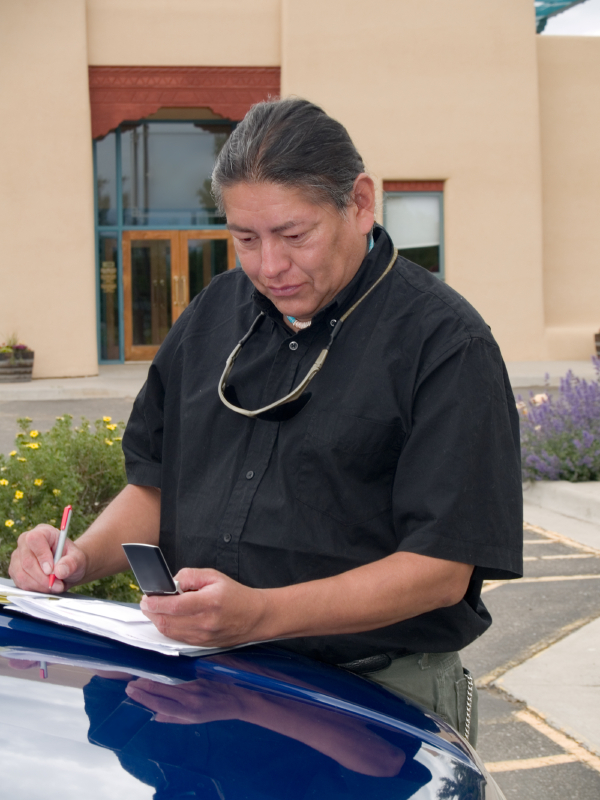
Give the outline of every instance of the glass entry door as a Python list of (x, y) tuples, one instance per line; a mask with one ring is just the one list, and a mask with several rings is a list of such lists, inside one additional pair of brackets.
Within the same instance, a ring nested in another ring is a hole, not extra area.
[(189, 303), (210, 281), (214, 276), (235, 266), (235, 254), (232, 238), (226, 230), (136, 231), (123, 231), (123, 275), (125, 360), (149, 360), (153, 358), (172, 325)]

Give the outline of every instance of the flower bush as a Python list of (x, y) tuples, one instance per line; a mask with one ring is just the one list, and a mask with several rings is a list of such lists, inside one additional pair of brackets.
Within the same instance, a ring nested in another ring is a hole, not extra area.
[[(21, 418), (14, 448), (7, 457), (0, 453), (0, 575), (7, 578), (10, 557), (20, 533), (45, 521), (59, 527), (64, 506), (70, 504), (74, 508), (68, 537), (75, 539), (87, 528), (112, 499), (126, 484), (123, 453), (120, 444), (124, 423), (112, 423), (111, 417), (105, 417), (92, 425), (84, 418), (79, 426), (73, 427), (71, 415), (59, 417), (47, 434), (31, 428), (31, 418)], [(77, 592), (91, 596), (138, 603), (141, 596), (132, 573), (127, 572), (77, 587)]]
[(593, 361), (597, 374), (596, 380), (592, 381), (576, 378), (571, 371), (561, 381), (557, 396), (549, 396), (544, 393), (531, 396), (526, 403), (519, 395), (517, 405), (520, 413), (523, 480), (548, 480), (587, 481), (600, 480), (600, 359), (594, 357)]

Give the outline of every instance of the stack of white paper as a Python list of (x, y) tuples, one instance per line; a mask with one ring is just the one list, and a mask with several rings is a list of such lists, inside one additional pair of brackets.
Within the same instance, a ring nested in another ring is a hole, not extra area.
[(95, 599), (86, 599), (38, 595), (8, 589), (4, 594), (8, 595), (10, 607), (34, 617), (110, 638), (133, 646), (158, 652), (168, 655), (204, 655), (215, 652), (220, 652), (221, 648), (210, 648), (187, 645), (164, 636), (142, 612), (138, 607), (132, 607)]

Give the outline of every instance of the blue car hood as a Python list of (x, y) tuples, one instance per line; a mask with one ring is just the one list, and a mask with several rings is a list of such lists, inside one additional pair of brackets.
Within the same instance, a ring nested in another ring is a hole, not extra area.
[(364, 799), (476, 800), (485, 796), (486, 778), (467, 743), (439, 718), (359, 677), (272, 646), (254, 646), (202, 658), (170, 657), (122, 645), (102, 638), (15, 615), (4, 609), (0, 614), (0, 770), (4, 795), (26, 800), (76, 800), (126, 796), (128, 800), (201, 798), (208, 800), (276, 800)]

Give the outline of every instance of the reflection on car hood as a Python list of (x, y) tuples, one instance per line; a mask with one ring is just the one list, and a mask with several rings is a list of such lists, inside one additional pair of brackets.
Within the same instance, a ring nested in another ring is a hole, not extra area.
[[(274, 647), (255, 646), (203, 658), (163, 656), (35, 620), (13, 616), (6, 609), (0, 613), (0, 689), (3, 724), (0, 728), (0, 771), (4, 796), (28, 800), (76, 799), (97, 800), (121, 794), (130, 800), (192, 798), (223, 800), (311, 800), (343, 798), (443, 800), (477, 800), (484, 797), (487, 777), (467, 743), (439, 718), (361, 678)], [(46, 664), (47, 678), (40, 674), (40, 663)]]

